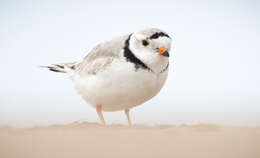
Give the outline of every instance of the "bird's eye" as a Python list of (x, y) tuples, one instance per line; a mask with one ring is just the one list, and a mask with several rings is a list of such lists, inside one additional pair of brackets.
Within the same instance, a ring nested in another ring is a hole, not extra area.
[(143, 40), (142, 43), (145, 47), (146, 46), (149, 44), (147, 40)]

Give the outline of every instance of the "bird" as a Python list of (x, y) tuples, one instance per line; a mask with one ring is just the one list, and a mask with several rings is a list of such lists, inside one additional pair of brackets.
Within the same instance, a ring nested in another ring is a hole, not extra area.
[(170, 50), (171, 50), (172, 39), (166, 32), (156, 28), (147, 28), (124, 35), (112, 39), (98, 44), (80, 61), (55, 64), (48, 66), (42, 66), (52, 71), (67, 74), (74, 84), (74, 86), (79, 95), (89, 104), (95, 108), (102, 125), (107, 125), (103, 116), (103, 111), (124, 111), (129, 125), (132, 125), (131, 119), (129, 113), (131, 108), (141, 105), (152, 98), (157, 95), (165, 83), (168, 75)]

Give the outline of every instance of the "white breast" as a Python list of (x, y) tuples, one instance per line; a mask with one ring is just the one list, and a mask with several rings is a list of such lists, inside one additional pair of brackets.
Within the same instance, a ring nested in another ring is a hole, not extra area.
[(100, 105), (104, 111), (112, 111), (121, 110), (133, 107), (141, 104), (145, 102), (153, 97), (159, 92), (163, 85), (167, 77), (168, 70), (162, 73), (155, 73), (139, 68), (141, 69), (136, 70), (133, 64), (119, 59), (115, 59), (108, 67), (94, 75), (90, 75), (80, 76), (79, 74), (75, 74), (73, 78), (74, 84), (75, 82), (75, 87), (79, 94), (83, 97), (85, 101), (93, 106)]

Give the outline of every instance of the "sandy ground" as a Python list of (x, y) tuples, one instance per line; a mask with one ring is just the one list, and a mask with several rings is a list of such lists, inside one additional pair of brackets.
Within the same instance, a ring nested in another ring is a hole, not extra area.
[(131, 127), (118, 125), (114, 125), (103, 127), (97, 124), (87, 123), (73, 123), (68, 125), (55, 125), (42, 127), (24, 128), (23, 129), (4, 127), (0, 127), (0, 157), (3, 158), (98, 158), (149, 158), (213, 158), (260, 158), (260, 127), (237, 127), (213, 125), (201, 124), (196, 125), (160, 126), (148, 126), (138, 125)]

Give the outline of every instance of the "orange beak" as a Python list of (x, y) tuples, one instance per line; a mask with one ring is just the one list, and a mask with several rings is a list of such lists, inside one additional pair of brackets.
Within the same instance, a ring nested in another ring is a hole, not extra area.
[(156, 51), (161, 55), (169, 57), (169, 54), (166, 47), (164, 46), (161, 47)]

